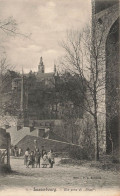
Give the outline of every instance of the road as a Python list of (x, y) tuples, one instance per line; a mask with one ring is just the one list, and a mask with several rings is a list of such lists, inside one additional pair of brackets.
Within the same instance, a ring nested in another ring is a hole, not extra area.
[(23, 159), (18, 159), (12, 158), (11, 161), (11, 165), (13, 172), (12, 174), (8, 175), (0, 176), (0, 190), (6, 190), (12, 188), (12, 189), (16, 188), (20, 188), (28, 190), (35, 190), (40, 189), (40, 190), (44, 189), (48, 189), (47, 192), (50, 188), (52, 191), (59, 190), (77, 189), (86, 190), (93, 190), (102, 189), (102, 190), (110, 188), (116, 189), (118, 190), (120, 179), (119, 174), (115, 172), (107, 171), (103, 171), (99, 169), (89, 167), (79, 166), (73, 166), (59, 165), (58, 162), (58, 158), (54, 167), (55, 168), (26, 168), (24, 164), (23, 163)]

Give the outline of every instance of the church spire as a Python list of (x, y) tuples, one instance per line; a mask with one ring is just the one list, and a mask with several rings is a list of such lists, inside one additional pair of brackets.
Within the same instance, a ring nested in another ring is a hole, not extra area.
[(56, 69), (56, 64), (54, 64), (54, 72), (55, 74), (57, 70)]
[(38, 66), (38, 72), (40, 73), (44, 73), (44, 66), (43, 61), (41, 56), (40, 58), (40, 62)]
[(54, 76), (58, 76), (57, 67), (56, 69), (56, 64), (54, 62)]

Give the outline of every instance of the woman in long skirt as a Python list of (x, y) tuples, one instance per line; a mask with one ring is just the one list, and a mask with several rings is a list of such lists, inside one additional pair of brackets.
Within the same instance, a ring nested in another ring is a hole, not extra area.
[(43, 161), (42, 162), (43, 168), (44, 168), (48, 167), (46, 166), (50, 164), (49, 163), (47, 153), (45, 153), (43, 157)]
[(29, 148), (27, 148), (24, 155), (24, 165), (28, 166), (27, 165), (29, 153)]
[(37, 148), (35, 152), (35, 159), (36, 169), (38, 165), (40, 169), (40, 161), (41, 155), (38, 148)]

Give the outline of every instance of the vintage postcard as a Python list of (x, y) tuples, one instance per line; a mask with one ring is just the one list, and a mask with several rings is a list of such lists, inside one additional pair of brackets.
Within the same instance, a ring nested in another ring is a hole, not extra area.
[(22, 195), (60, 195), (61, 193), (67, 195), (93, 195), (116, 196), (120, 195), (120, 157), (119, 112), (120, 106), (119, 99), (120, 91), (119, 40), (120, 36), (119, 31), (119, 0), (22, 0), (0, 0), (0, 195), (5, 196)]

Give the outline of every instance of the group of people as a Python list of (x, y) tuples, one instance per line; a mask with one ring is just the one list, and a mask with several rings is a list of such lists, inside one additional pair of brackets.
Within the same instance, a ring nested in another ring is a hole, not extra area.
[(35, 168), (39, 167), (40, 169), (41, 164), (43, 168), (46, 168), (48, 166), (51, 168), (53, 168), (53, 166), (55, 162), (54, 158), (53, 151), (51, 150), (47, 153), (45, 149), (44, 150), (44, 146), (42, 146), (42, 151), (40, 152), (39, 148), (35, 148), (35, 150), (31, 150), (31, 152), (29, 148), (26, 149), (24, 156), (24, 163), (28, 169), (30, 165), (32, 168), (37, 167)]
[(5, 164), (5, 158), (7, 155), (7, 150), (3, 150), (2, 152), (0, 149), (0, 165), (3, 164)]
[(18, 146), (12, 146), (10, 149), (10, 155), (13, 156), (17, 157), (22, 156), (22, 149), (17, 147)]

